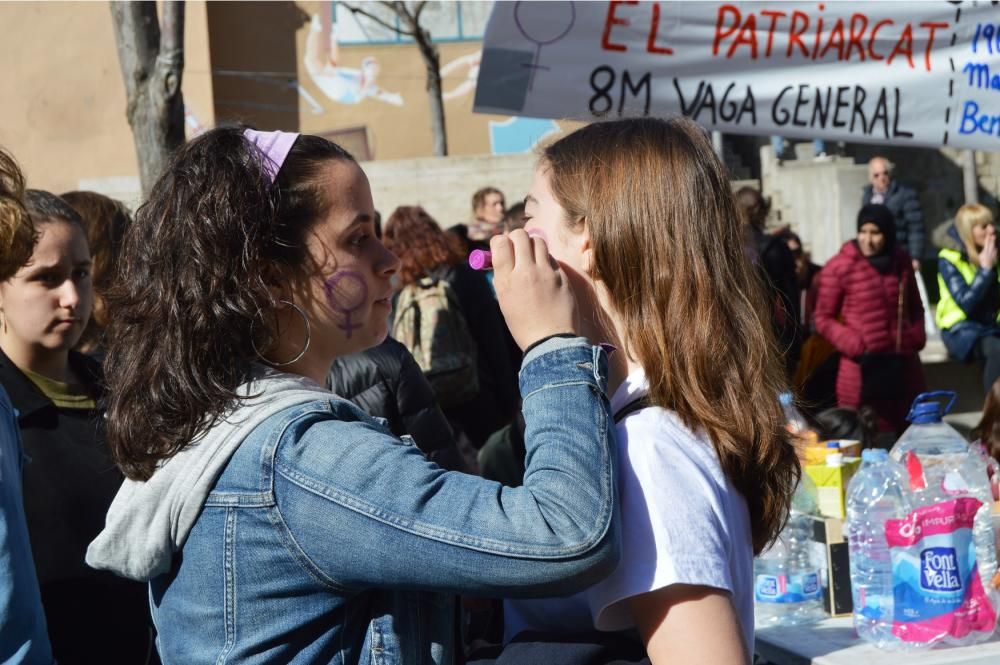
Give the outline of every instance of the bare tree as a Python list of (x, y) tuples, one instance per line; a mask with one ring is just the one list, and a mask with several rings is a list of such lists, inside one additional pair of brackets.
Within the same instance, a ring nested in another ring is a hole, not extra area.
[(424, 62), (426, 73), (426, 88), (429, 101), (433, 142), (433, 154), (437, 156), (448, 155), (446, 128), (440, 69), (440, 59), (438, 50), (429, 31), (421, 26), (421, 15), (428, 4), (426, 0), (417, 2), (383, 1), (377, 3), (392, 10), (399, 19), (399, 25), (391, 24), (375, 14), (362, 8), (355, 3), (341, 2), (341, 5), (356, 15), (360, 15), (400, 35), (413, 38)]
[(183, 68), (183, 42), (185, 6), (182, 0), (164, 0), (162, 22), (158, 19), (156, 1), (110, 2), (119, 60), (127, 93), (127, 117), (132, 130), (139, 166), (143, 198), (147, 197), (153, 184), (165, 167), (171, 153), (184, 143), (184, 108), (181, 87)]

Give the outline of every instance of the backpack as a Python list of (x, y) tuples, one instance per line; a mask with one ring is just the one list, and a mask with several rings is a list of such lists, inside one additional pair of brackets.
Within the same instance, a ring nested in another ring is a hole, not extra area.
[(479, 381), (477, 363), (477, 349), (457, 297), (448, 282), (442, 279), (424, 278), (418, 282), (404, 287), (398, 297), (392, 331), (392, 336), (407, 347), (428, 380), (442, 409), (469, 402), (479, 394)]

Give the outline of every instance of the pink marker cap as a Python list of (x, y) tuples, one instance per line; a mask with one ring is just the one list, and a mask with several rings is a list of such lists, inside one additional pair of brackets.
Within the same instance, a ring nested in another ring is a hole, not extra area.
[(469, 266), (476, 270), (488, 270), (492, 269), (492, 255), (490, 251), (476, 249), (469, 254), (468, 261)]

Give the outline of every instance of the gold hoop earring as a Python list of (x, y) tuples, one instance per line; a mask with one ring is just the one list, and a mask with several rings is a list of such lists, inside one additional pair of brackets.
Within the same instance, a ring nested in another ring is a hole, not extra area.
[(288, 305), (294, 309), (302, 318), (305, 324), (306, 330), (306, 338), (305, 343), (301, 351), (291, 360), (284, 362), (277, 362), (267, 359), (258, 349), (254, 340), (254, 329), (257, 318), (261, 312), (259, 307), (256, 313), (251, 327), (251, 345), (254, 352), (263, 362), (273, 367), (282, 367), (290, 365), (301, 359), (309, 349), (311, 341), (311, 324), (306, 314), (299, 306), (292, 302), (285, 300), (279, 300), (278, 303), (283, 303)]

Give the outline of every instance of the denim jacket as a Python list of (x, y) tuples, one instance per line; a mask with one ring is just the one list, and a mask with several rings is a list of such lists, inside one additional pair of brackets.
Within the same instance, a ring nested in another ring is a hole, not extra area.
[(0, 664), (49, 665), (54, 662), (48, 638), (37, 578), (30, 547), (23, 505), (21, 477), (23, 452), (15, 412), (5, 389), (0, 384)]
[[(605, 397), (606, 356), (582, 340), (552, 339), (529, 353), (520, 376), (528, 454), (524, 487), (512, 488), (461, 473), (447, 472), (427, 461), (413, 443), (393, 437), (381, 423), (331, 394), (278, 411), (253, 428), (232, 453), (167, 570), (150, 580), (152, 609), (158, 632), (158, 646), (163, 663), (327, 663), (434, 664), (454, 661), (455, 607), (451, 593), (491, 596), (548, 596), (574, 592), (594, 583), (614, 570), (620, 547), (616, 512), (614, 429)], [(87, 560), (101, 566), (100, 555)]]

